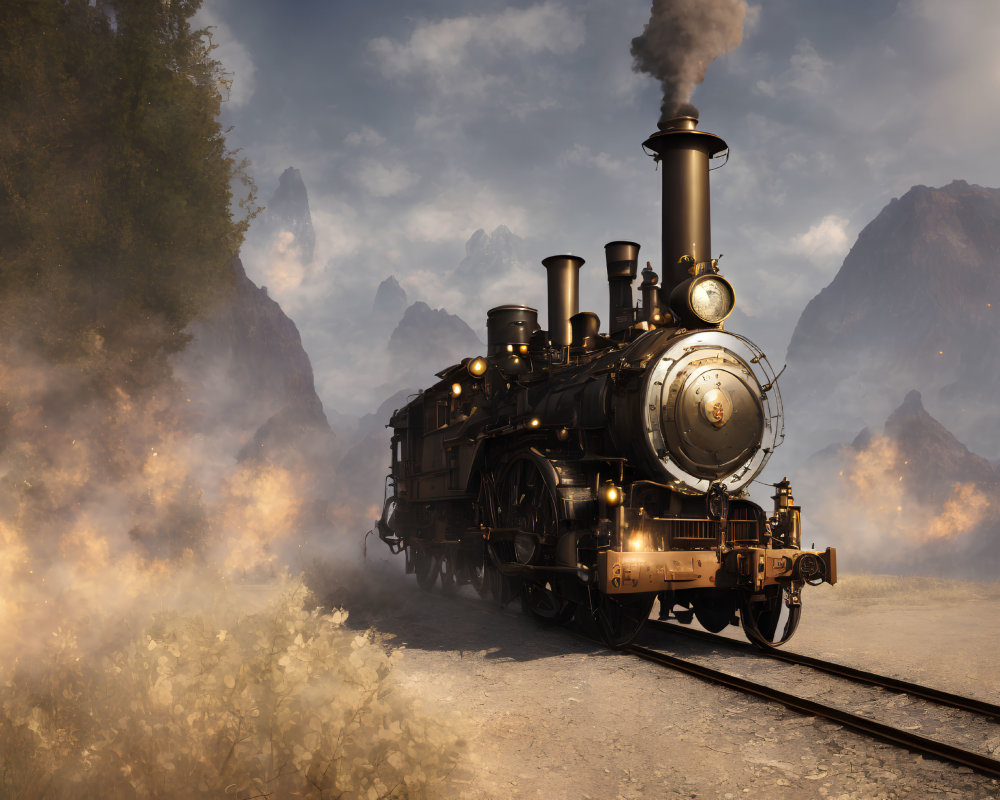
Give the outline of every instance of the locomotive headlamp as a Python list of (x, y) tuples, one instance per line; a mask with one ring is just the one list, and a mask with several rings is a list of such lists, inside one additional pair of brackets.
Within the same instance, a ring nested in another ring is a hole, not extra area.
[(523, 344), (519, 346), (519, 351), (523, 354), (528, 352), (528, 345), (524, 344)]
[(532, 418), (529, 423), (530, 428), (538, 428), (540, 425), (540, 419), (538, 418)]
[(616, 507), (622, 504), (623, 499), (621, 490), (613, 483), (609, 481), (602, 486), (602, 498), (608, 507)]
[(452, 396), (456, 397), (460, 396), (462, 392), (462, 387), (460, 383), (453, 383), (451, 388)]
[(684, 322), (714, 325), (722, 322), (732, 313), (735, 304), (733, 287), (725, 278), (716, 274), (705, 274), (690, 278), (678, 284), (671, 293), (670, 302), (671, 307)]
[(508, 344), (507, 343), (506, 348), (508, 352), (513, 352), (514, 350), (514, 345), (512, 344)]
[(481, 357), (477, 357), (469, 363), (468, 369), (472, 375), (478, 377), (485, 373), (487, 366), (487, 362)]
[(728, 317), (734, 308), (734, 297), (731, 285), (724, 279), (716, 275), (707, 275), (695, 280), (692, 284), (689, 297), (690, 306), (695, 315), (707, 323), (716, 324)]

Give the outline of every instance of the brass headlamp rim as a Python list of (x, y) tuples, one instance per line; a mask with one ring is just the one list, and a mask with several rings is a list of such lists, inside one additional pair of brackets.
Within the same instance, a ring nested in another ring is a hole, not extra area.
[[(696, 321), (703, 325), (719, 325), (731, 316), (736, 307), (735, 296), (735, 291), (731, 283), (724, 277), (717, 273), (703, 273), (705, 274), (690, 277), (678, 284), (671, 293), (669, 305), (671, 310), (685, 322)], [(726, 314), (718, 319), (709, 321), (694, 311), (692, 300), (693, 291), (698, 285), (707, 280), (712, 280), (720, 282), (728, 289), (732, 301)]]

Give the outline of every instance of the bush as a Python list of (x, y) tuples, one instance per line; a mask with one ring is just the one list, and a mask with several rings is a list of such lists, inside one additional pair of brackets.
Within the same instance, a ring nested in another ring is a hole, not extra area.
[[(415, 798), (429, 796), (440, 790), (460, 751), (460, 742), (447, 726), (419, 713), (415, 701), (395, 685), (394, 670), (401, 653), (388, 651), (374, 634), (347, 630), (345, 611), (306, 610), (311, 598), (300, 582), (284, 579), (273, 585), (239, 589), (202, 574), (194, 583), (205, 585), (206, 578), (218, 584), (192, 607), (160, 611), (148, 624), (134, 629), (124, 621), (122, 643), (102, 653), (85, 653), (73, 631), (58, 630), (36, 663), (18, 663), (0, 684), (0, 794), (6, 797), (192, 798), (209, 797)], [(248, 603), (260, 607), (247, 614)]]

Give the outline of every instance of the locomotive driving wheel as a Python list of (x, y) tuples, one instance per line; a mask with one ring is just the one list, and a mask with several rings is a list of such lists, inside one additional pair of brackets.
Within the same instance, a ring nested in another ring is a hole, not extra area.
[(575, 604), (562, 598), (551, 582), (525, 581), (522, 588), (522, 601), (524, 610), (545, 624), (559, 625), (568, 622), (573, 616), (575, 612)]
[(475, 555), (465, 551), (460, 552), (458, 561), (460, 574), (465, 582), (469, 583), (472, 587), (481, 597), (485, 596), (488, 589), (485, 573), (486, 567), (481, 546)]
[(438, 559), (439, 563), (440, 581), (442, 592), (447, 595), (454, 594), (457, 590), (459, 583), (459, 554), (457, 545), (450, 544), (445, 546), (444, 552)]
[(418, 586), (425, 591), (431, 590), (440, 572), (440, 558), (432, 554), (421, 547), (414, 547), (411, 556), (414, 572)]
[[(515, 561), (522, 564), (537, 564), (542, 558), (542, 542), (553, 540), (557, 536), (559, 519), (554, 491), (546, 479), (533, 454), (523, 454), (514, 459), (507, 467), (501, 479), (497, 495), (497, 527), (520, 530), (526, 533), (515, 535), (512, 554)], [(557, 584), (541, 576), (537, 579), (523, 578), (521, 590), (522, 603), (525, 611), (546, 624), (564, 624), (574, 615), (575, 604), (562, 597)]]

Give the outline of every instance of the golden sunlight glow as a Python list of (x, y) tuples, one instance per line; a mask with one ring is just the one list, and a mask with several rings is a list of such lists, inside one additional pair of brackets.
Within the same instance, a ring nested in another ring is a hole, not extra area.
[(914, 490), (907, 487), (903, 467), (908, 466), (908, 461), (902, 457), (896, 444), (892, 439), (883, 436), (874, 438), (863, 450), (851, 454), (842, 474), (843, 484), (838, 488), (849, 501), (840, 505), (852, 509), (850, 520), (844, 520), (844, 524), (867, 526), (899, 541), (917, 544), (935, 540), (954, 540), (969, 533), (986, 520), (991, 511), (989, 496), (975, 483), (953, 483), (949, 498), (942, 504), (922, 503), (920, 497), (913, 494)]

